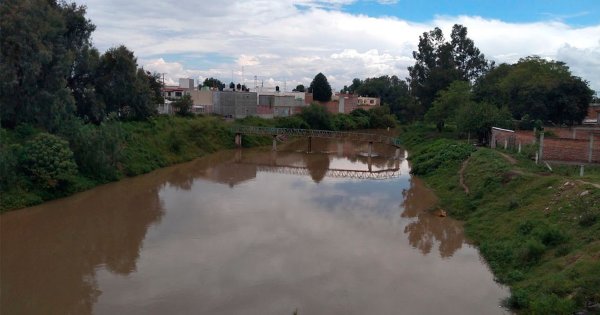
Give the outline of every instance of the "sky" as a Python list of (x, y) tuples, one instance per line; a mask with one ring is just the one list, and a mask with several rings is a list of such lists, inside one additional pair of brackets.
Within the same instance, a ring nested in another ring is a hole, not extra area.
[(317, 73), (322, 72), (336, 91), (351, 83), (353, 78), (364, 78), (385, 75), (395, 75), (402, 79), (408, 76), (407, 67), (414, 64), (412, 53), (417, 47), (419, 35), (440, 26), (448, 39), (452, 25), (461, 24), (468, 28), (468, 36), (488, 59), (500, 63), (515, 63), (521, 58), (533, 55), (565, 62), (574, 74), (589, 82), (591, 88), (600, 93), (600, 1), (596, 0), (429, 0), (243, 0), (198, 1), (190, 0), (167, 1), (163, 0), (75, 0), (80, 4), (87, 6), (87, 15), (97, 27), (91, 38), (100, 51), (123, 44), (137, 55), (139, 65), (148, 70), (164, 74), (166, 84), (175, 84), (178, 78), (191, 78), (202, 81), (211, 76), (225, 82), (243, 83), (252, 88), (255, 84), (272, 90), (277, 86), (288, 91), (300, 84), (308, 86)]

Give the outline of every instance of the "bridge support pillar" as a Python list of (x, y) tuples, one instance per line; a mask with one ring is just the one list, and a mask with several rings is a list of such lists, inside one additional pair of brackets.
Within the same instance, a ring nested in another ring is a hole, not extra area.
[(312, 152), (312, 137), (309, 136), (308, 139), (308, 148), (307, 152), (310, 153)]
[(372, 156), (373, 146), (373, 142), (369, 142), (368, 145), (368, 157), (371, 158)]
[(241, 147), (242, 145), (242, 135), (240, 133), (236, 133), (235, 138), (235, 144), (237, 147)]
[(273, 137), (272, 146), (272, 151), (276, 151), (277, 149), (277, 141), (276, 137), (278, 136), (274, 135)]
[(401, 149), (397, 148), (395, 150), (395, 157), (393, 157), (397, 160), (401, 159), (400, 158), (400, 150)]
[(237, 163), (241, 162), (242, 158), (242, 150), (239, 150), (239, 149), (235, 151), (235, 156), (234, 158), (236, 163)]

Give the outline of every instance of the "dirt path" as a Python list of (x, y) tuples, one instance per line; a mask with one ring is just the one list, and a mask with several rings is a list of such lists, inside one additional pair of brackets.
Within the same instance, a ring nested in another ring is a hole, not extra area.
[(598, 184), (594, 183), (581, 180), (575, 180), (578, 182), (584, 184), (588, 184), (596, 188), (600, 189), (600, 184)]
[(496, 151), (498, 153), (504, 158), (512, 165), (515, 165), (517, 162), (518, 161), (514, 158), (504, 153)]
[(459, 182), (461, 186), (464, 190), (465, 194), (469, 194), (470, 192), (469, 188), (468, 187), (465, 183), (464, 176), (464, 172), (471, 158), (471, 156), (469, 156), (469, 158), (463, 162), (461, 167), (459, 171)]

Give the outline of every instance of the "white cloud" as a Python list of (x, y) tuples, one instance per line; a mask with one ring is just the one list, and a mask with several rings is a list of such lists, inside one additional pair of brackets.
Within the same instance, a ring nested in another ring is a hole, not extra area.
[[(234, 81), (241, 81), (241, 67), (244, 66), (245, 82), (253, 81), (255, 75), (266, 84), (288, 85), (309, 84), (316, 73), (323, 72), (336, 90), (349, 83), (355, 77), (362, 78), (387, 74), (407, 77), (406, 67), (413, 64), (412, 51), (416, 49), (419, 35), (439, 25), (448, 36), (453, 23), (459, 23), (468, 27), (469, 36), (487, 57), (498, 62), (514, 62), (523, 57), (530, 55), (561, 59), (567, 63), (575, 74), (589, 81), (595, 90), (600, 90), (597, 61), (600, 48), (600, 25), (585, 27), (572, 27), (555, 19), (537, 23), (513, 23), (470, 16), (438, 16), (428, 23), (416, 23), (392, 17), (373, 17), (342, 12), (338, 9), (355, 0), (304, 0), (300, 1), (286, 0), (277, 1), (255, 0), (240, 1), (228, 0), (198, 3), (192, 0), (182, 0), (175, 3), (134, 0), (125, 3), (115, 0), (87, 0), (88, 15), (98, 27), (93, 36), (95, 44), (102, 50), (122, 43), (133, 50), (146, 68), (168, 73), (165, 77), (174, 82), (180, 76), (202, 77), (215, 76), (228, 83), (234, 71)], [(212, 62), (209, 69), (168, 58), (174, 54), (198, 56), (215, 55), (226, 57), (227, 62)], [(162, 63), (157, 61), (157, 57), (163, 57)]]

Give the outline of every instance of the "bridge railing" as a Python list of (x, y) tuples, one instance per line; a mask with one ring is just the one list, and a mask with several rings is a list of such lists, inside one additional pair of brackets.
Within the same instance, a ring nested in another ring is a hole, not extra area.
[(309, 137), (326, 138), (347, 139), (357, 141), (382, 143), (398, 147), (400, 146), (400, 139), (376, 134), (352, 132), (347, 132), (324, 130), (303, 129), (295, 128), (286, 128), (264, 127), (248, 126), (238, 125), (231, 128), (234, 133), (244, 134), (265, 135), (278, 136), (276, 135), (296, 136)]

